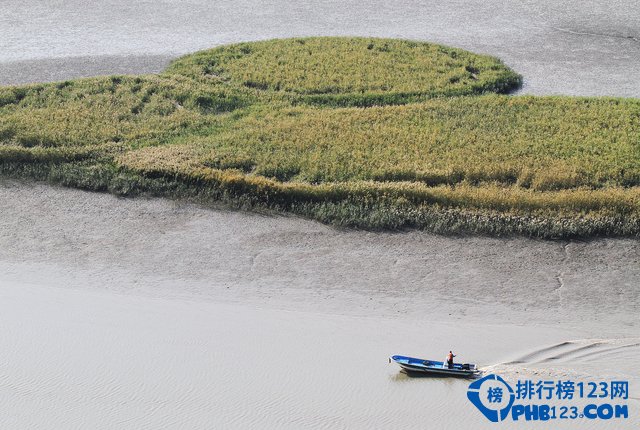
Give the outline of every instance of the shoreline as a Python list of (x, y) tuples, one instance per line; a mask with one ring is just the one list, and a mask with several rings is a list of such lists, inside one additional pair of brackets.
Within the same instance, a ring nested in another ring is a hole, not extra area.
[[(400, 232), (372, 232), (335, 228), (293, 216), (276, 216), (208, 207), (162, 199), (123, 199), (115, 196), (46, 185), (0, 181), (0, 198), (5, 201), (0, 260), (17, 266), (10, 273), (30, 273), (37, 278), (39, 271), (20, 270), (19, 265), (41, 262), (45, 274), (66, 266), (88, 280), (93, 288), (112, 284), (108, 289), (120, 294), (134, 293), (156, 297), (179, 297), (186, 292), (199, 299), (241, 302), (249, 298), (255, 304), (272, 302), (277, 308), (288, 301), (294, 308), (315, 297), (312, 309), (350, 309), (358, 316), (386, 311), (390, 315), (453, 314), (453, 319), (481, 318), (489, 308), (518, 325), (548, 319), (549, 323), (562, 324), (574, 321), (578, 327), (588, 314), (613, 326), (619, 314), (632, 330), (639, 321), (624, 319), (640, 305), (640, 292), (633, 288), (640, 277), (640, 241), (636, 239), (595, 239), (587, 241), (548, 241), (520, 238), (497, 238), (473, 236), (440, 236), (418, 231)], [(560, 312), (563, 308), (578, 313), (567, 316)], [(65, 279), (64, 269), (52, 279)], [(175, 288), (173, 284), (185, 284), (184, 288)], [(40, 208), (33, 214), (27, 208)], [(611, 287), (614, 294), (603, 294)]]

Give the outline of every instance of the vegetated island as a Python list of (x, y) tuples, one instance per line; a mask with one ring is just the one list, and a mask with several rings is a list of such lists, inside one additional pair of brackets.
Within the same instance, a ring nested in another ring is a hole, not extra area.
[(435, 44), (392, 39), (320, 37), (264, 41), (224, 46), (179, 58), (159, 75), (101, 77), (54, 83), (0, 88), (0, 174), (6, 177), (29, 178), (121, 195), (142, 194), (225, 202), (236, 207), (275, 210), (298, 214), (336, 225), (373, 229), (419, 228), (440, 233), (516, 234), (543, 238), (640, 235), (640, 99), (504, 95), (521, 86), (521, 77), (495, 58)]

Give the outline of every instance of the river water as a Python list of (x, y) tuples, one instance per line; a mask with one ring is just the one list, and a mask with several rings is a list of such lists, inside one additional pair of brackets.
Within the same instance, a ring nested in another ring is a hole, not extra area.
[(526, 78), (523, 93), (640, 97), (640, 9), (636, 0), (571, 0), (567, 1), (541, 0), (506, 1), (502, 0), (414, 0), (384, 1), (330, 0), (326, 1), (258, 0), (159, 0), (155, 1), (103, 0), (25, 1), (21, 0), (3, 0), (0, 12), (0, 84), (62, 79), (96, 74), (158, 72), (175, 56), (226, 43), (281, 37), (323, 35), (348, 35), (392, 37), (432, 41), (498, 56)]

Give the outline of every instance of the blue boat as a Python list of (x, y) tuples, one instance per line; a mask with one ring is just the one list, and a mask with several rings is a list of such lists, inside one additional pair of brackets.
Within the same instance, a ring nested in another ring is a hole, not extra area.
[(389, 358), (389, 362), (393, 361), (400, 365), (406, 372), (446, 376), (473, 377), (479, 375), (480, 372), (475, 364), (463, 363), (454, 363), (452, 368), (448, 367), (447, 363), (440, 361), (428, 360), (424, 359), (395, 355)]

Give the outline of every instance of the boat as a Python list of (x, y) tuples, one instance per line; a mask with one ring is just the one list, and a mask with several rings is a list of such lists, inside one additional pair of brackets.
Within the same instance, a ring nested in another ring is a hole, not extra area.
[(437, 361), (398, 355), (390, 357), (389, 362), (393, 361), (400, 365), (401, 368), (407, 372), (415, 373), (464, 377), (473, 377), (477, 376), (481, 373), (475, 364), (465, 363), (454, 363), (452, 368), (448, 367), (447, 363), (441, 361)]

